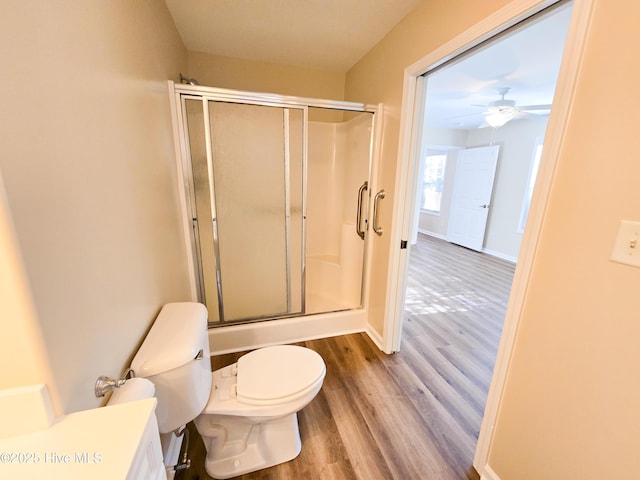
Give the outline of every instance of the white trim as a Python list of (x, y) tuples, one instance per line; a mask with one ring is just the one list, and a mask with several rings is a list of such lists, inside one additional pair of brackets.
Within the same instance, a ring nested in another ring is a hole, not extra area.
[(254, 349), (274, 345), (286, 344), (316, 339), (363, 332), (367, 330), (367, 312), (363, 309), (298, 317), (245, 324), (231, 325), (209, 329), (209, 342), (212, 355), (217, 355)]
[[(547, 128), (547, 138), (528, 221), (519, 255), (520, 263), (516, 269), (501, 340), (474, 458), (473, 465), (483, 477), (492, 472), (487, 463), (496, 420), (530, 276), (557, 162), (572, 101), (586, 37), (595, 0), (575, 1), (552, 111)], [(402, 237), (410, 238), (413, 198), (409, 188), (412, 171), (416, 169), (413, 160), (414, 145), (419, 131), (416, 126), (416, 99), (420, 93), (422, 75), (494, 35), (557, 2), (553, 0), (514, 0), (507, 5), (450, 41), (405, 69), (404, 78), (395, 191), (390, 237), (391, 247), (387, 283), (384, 344), (392, 342), (393, 350), (399, 350), (402, 330), (402, 318), (408, 257), (405, 250), (395, 249)]]
[(385, 303), (384, 328), (383, 337), (387, 353), (399, 351), (402, 337), (402, 315), (406, 285), (406, 272), (408, 268), (409, 249), (397, 249), (403, 237), (409, 239), (411, 235), (411, 222), (416, 219), (411, 208), (416, 195), (417, 182), (413, 180), (417, 174), (419, 163), (412, 161), (421, 142), (420, 133), (423, 115), (420, 108), (416, 108), (424, 97), (426, 91), (425, 78), (419, 73), (410, 73), (405, 69), (403, 88), (403, 100), (401, 110), (399, 148), (391, 221), (390, 238), (390, 250)]
[(422, 208), (419, 209), (420, 213), (421, 213), (434, 216), (441, 216), (441, 212), (439, 211), (429, 210)]
[[(513, 263), (517, 263), (517, 258), (500, 252), (488, 249), (483, 248), (482, 253)], [(446, 241), (446, 236), (444, 235), (422, 229), (418, 229), (419, 233), (426, 235)]]
[(502, 260), (508, 261), (508, 262), (516, 264), (517, 262), (517, 257), (514, 257), (494, 250), (483, 248), (482, 253), (489, 255)]
[(500, 480), (500, 477), (493, 471), (489, 465), (485, 465), (483, 474), (481, 476), (481, 480)]
[(183, 124), (180, 112), (178, 97), (175, 92), (175, 85), (173, 81), (168, 81), (168, 85), (170, 100), (170, 105), (173, 127), (173, 132), (178, 193), (178, 199), (183, 230), (183, 234), (189, 280), (190, 301), (198, 301), (198, 289), (196, 281), (196, 274), (194, 262), (194, 253), (192, 247), (192, 236), (190, 228), (192, 224), (192, 216), (189, 214), (190, 210), (188, 203), (188, 195), (185, 184), (185, 176), (183, 170), (183, 159), (187, 155), (183, 150), (183, 143), (182, 138), (184, 138)]
[(537, 250), (559, 157), (575, 93), (575, 86), (581, 66), (584, 50), (593, 12), (595, 0), (581, 0), (573, 2), (573, 10), (555, 93), (553, 110), (550, 114), (544, 148), (519, 255), (519, 264), (515, 274), (492, 379), (489, 390), (478, 441), (474, 458), (474, 466), (481, 465), (487, 467), (491, 443), (507, 376), (518, 327)]
[(443, 64), (525, 19), (562, 0), (513, 0), (512, 2), (484, 19), (469, 29), (411, 65), (405, 69), (405, 79), (407, 74), (417, 77)]
[(384, 342), (382, 337), (372, 326), (368, 324), (365, 331), (370, 338), (374, 343), (380, 350), (384, 351)]
[(256, 92), (226, 89), (214, 87), (197, 86), (185, 84), (173, 84), (176, 92), (186, 94), (192, 94), (210, 99), (235, 102), (258, 104), (276, 104), (280, 106), (287, 105), (289, 106), (326, 108), (353, 111), (364, 111), (376, 113), (378, 106), (361, 103), (336, 100), (312, 98), (283, 95), (271, 93)]
[(418, 232), (423, 234), (429, 236), (443, 240), (446, 240), (446, 236), (442, 234), (437, 233), (422, 229), (418, 229)]

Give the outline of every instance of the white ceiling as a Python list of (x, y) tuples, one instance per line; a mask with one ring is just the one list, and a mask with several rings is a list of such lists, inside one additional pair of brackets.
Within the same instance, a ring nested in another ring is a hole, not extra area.
[(489, 45), (462, 57), (453, 64), (428, 76), (425, 121), (428, 126), (463, 129), (476, 128), (483, 124), (486, 105), (501, 98), (497, 90), (503, 87), (511, 88), (504, 99), (516, 101), (516, 106), (539, 105), (551, 104), (559, 71), (564, 44), (571, 14), (570, 4), (557, 9), (551, 13), (494, 41)]
[[(388, 33), (393, 27), (423, 0), (165, 0), (187, 50), (258, 61), (345, 72), (351, 67)], [(426, 124), (435, 127), (465, 129), (476, 128), (484, 122), (485, 105), (500, 99), (498, 88), (510, 87), (506, 99), (517, 101), (515, 106), (551, 104), (571, 12), (570, 5), (565, 5), (544, 18), (510, 33), (429, 76), (427, 92)]]
[(376, 44), (403, 18), (424, 0), (165, 0), (186, 48), (191, 51), (266, 62), (346, 72)]

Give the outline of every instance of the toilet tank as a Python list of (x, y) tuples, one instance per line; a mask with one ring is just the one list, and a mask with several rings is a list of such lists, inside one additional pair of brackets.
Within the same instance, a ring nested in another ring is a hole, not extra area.
[(149, 380), (142, 378), (132, 378), (127, 380), (125, 384), (118, 388), (114, 389), (107, 403), (110, 406), (148, 398), (153, 398), (155, 395), (155, 386)]
[(210, 353), (207, 328), (208, 314), (206, 307), (200, 303), (184, 302), (166, 304), (162, 309), (133, 360), (131, 365), (136, 377), (146, 378), (154, 383), (158, 402), (156, 412), (160, 433), (168, 433), (188, 423), (201, 413), (208, 401), (211, 389), (211, 374)]

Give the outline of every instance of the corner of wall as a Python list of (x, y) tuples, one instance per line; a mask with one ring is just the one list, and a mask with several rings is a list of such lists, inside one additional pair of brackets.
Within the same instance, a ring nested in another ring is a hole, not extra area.
[(30, 289), (22, 263), (22, 259), (16, 239), (3, 185), (2, 176), (0, 171), (0, 328), (3, 333), (0, 337), (0, 364), (5, 366), (0, 372), (0, 390), (37, 384), (46, 384), (55, 416), (62, 414), (56, 387), (48, 363), (46, 350), (32, 298)]
[(483, 471), (481, 475), (481, 480), (500, 480), (500, 478), (492, 469), (489, 465), (485, 465)]

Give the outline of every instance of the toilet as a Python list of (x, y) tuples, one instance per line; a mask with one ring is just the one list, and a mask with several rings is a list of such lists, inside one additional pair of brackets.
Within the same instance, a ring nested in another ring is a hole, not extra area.
[(167, 304), (162, 309), (130, 365), (136, 376), (145, 378), (153, 383), (157, 400), (156, 413), (160, 434), (168, 434), (180, 429), (187, 423), (193, 420), (206, 448), (205, 470), (213, 478), (226, 479), (272, 466), (294, 459), (302, 451), (296, 413), (306, 406), (319, 392), (325, 376), (326, 368), (322, 357), (311, 349), (288, 345), (265, 347), (243, 355), (236, 363), (211, 372), (207, 325), (208, 313), (203, 304), (188, 302)]

